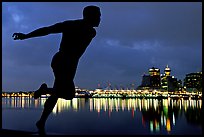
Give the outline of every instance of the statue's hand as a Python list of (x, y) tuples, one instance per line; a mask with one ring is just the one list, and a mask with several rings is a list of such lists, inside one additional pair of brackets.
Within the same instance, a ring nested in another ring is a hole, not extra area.
[(26, 39), (26, 34), (20, 33), (14, 33), (12, 37), (14, 37), (14, 40), (21, 40)]

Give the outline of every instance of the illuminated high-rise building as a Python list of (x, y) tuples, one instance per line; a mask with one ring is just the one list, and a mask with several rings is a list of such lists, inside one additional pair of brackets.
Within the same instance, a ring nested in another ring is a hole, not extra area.
[(183, 91), (182, 80), (179, 80), (177, 81), (178, 85), (178, 91)]
[(144, 74), (142, 78), (142, 82), (140, 86), (138, 86), (138, 89), (159, 89), (161, 85), (160, 78), (160, 69), (152, 67), (152, 68), (149, 69), (149, 76), (148, 74)]
[(167, 78), (165, 74), (161, 74), (161, 88), (165, 90), (168, 90)]
[(150, 81), (150, 87), (153, 88), (160, 88), (161, 84), (160, 71), (160, 69), (152, 67), (153, 68), (149, 69)]
[(186, 90), (190, 92), (195, 91), (202, 91), (202, 72), (197, 72), (195, 73), (191, 73), (187, 74), (184, 80), (184, 86), (186, 89)]
[(160, 76), (160, 69), (152, 67), (152, 68), (149, 69), (149, 75), (152, 76)]
[(180, 90), (183, 88), (180, 86), (181, 82), (182, 81), (178, 81), (176, 80), (178, 79), (173, 76), (171, 76), (171, 70), (168, 65), (167, 65), (165, 69), (164, 70), (164, 74), (161, 74), (161, 88), (167, 91), (173, 91), (171, 92)]

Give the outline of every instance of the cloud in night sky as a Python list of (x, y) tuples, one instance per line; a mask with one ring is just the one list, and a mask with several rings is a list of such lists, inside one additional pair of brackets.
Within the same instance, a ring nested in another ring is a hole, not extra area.
[(85, 6), (90, 5), (96, 5), (100, 7), (102, 14), (100, 27), (96, 28), (97, 34), (82, 57), (79, 63), (77, 73), (75, 79), (75, 85), (82, 88), (93, 89), (97, 88), (99, 82), (101, 86), (106, 87), (108, 82), (118, 86), (122, 85), (126, 87), (133, 83), (138, 87), (141, 83), (143, 73), (148, 73), (148, 69), (152, 67), (156, 67), (160, 69), (162, 74), (167, 63), (172, 71), (172, 75), (179, 79), (183, 80), (187, 73), (202, 71), (202, 2), (111, 2), (97, 2), (93, 3), (89, 2), (50, 2), (46, 3), (40, 2), (2, 2), (2, 89), (6, 91), (33, 90), (37, 89), (42, 82), (46, 82), (48, 86), (52, 86), (54, 78), (50, 65), (52, 57), (58, 50), (61, 38), (61, 34), (53, 34), (41, 37), (34, 38), (21, 41), (14, 41), (11, 36), (15, 32), (28, 33), (38, 28), (55, 24), (57, 22), (82, 18), (82, 11)]

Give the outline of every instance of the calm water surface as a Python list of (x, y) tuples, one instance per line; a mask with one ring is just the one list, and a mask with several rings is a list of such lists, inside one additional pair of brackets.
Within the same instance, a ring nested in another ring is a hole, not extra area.
[[(101, 98), (91, 98), (87, 99), (83, 98), (75, 98), (72, 100), (59, 99), (46, 124), (46, 133), (54, 133), (70, 135), (107, 135), (105, 134), (112, 135), (160, 135), (202, 135), (202, 121), (201, 116), (202, 104), (202, 100), (186, 100), (160, 99), (162, 100), (154, 99), (141, 99)], [(29, 131), (37, 131), (35, 124), (40, 117), (43, 109), (46, 98), (43, 98), (35, 100), (33, 98), (25, 97), (4, 97), (2, 100), (2, 128)]]

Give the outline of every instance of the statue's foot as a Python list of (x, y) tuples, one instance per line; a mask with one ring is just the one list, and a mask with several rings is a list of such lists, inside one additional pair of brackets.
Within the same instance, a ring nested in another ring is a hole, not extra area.
[(39, 121), (37, 122), (36, 123), (36, 127), (37, 125), (39, 135), (46, 135), (45, 131), (45, 127), (44, 124), (43, 124)]
[(44, 94), (47, 88), (47, 84), (45, 83), (43, 83), (40, 87), (39, 89), (34, 92), (34, 99), (40, 98), (39, 97), (43, 94)]

